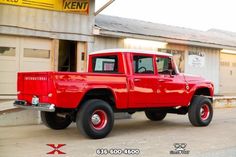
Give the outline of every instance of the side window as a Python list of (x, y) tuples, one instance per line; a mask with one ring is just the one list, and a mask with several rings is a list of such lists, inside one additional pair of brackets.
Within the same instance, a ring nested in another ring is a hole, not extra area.
[(154, 74), (153, 61), (153, 60), (152, 56), (134, 56), (133, 58), (133, 62), (134, 72), (137, 74)]
[(158, 57), (156, 58), (158, 73), (161, 74), (170, 74), (171, 69), (174, 73), (172, 66), (171, 58), (163, 57)]
[(94, 57), (92, 58), (93, 66), (93, 72), (110, 73), (117, 73), (118, 71), (118, 60), (117, 56), (104, 56), (100, 57)]

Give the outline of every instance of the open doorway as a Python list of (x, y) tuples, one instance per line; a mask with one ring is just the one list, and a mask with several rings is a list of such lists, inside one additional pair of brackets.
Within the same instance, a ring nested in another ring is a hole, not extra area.
[(59, 43), (59, 50), (58, 67), (58, 71), (65, 71), (72, 72), (76, 72), (77, 68), (76, 70), (77, 62), (76, 63), (77, 58), (76, 54), (77, 46), (76, 41), (62, 40), (60, 40)]

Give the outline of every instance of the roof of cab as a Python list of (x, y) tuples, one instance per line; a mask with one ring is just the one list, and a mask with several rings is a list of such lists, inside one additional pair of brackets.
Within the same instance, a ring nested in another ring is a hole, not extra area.
[(89, 55), (99, 54), (108, 53), (114, 53), (118, 52), (125, 53), (136, 53), (149, 54), (153, 54), (162, 56), (166, 56), (170, 57), (173, 55), (166, 53), (160, 52), (147, 50), (143, 50), (131, 49), (104, 49), (106, 50), (102, 50), (89, 53)]

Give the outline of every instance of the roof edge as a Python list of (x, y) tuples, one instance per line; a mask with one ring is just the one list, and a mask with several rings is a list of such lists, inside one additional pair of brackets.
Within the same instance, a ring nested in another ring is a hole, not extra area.
[(219, 44), (215, 43), (210, 43), (198, 41), (192, 40), (187, 40), (175, 38), (171, 38), (159, 36), (154, 36), (142, 34), (131, 33), (119, 31), (113, 31), (106, 29), (103, 28), (99, 26), (95, 26), (98, 28), (99, 28), (99, 34), (95, 34), (93, 35), (102, 36), (122, 38), (133, 38), (142, 39), (159, 41), (171, 43), (182, 44), (186, 45), (207, 47), (211, 48), (220, 49), (229, 49), (236, 50), (236, 46)]

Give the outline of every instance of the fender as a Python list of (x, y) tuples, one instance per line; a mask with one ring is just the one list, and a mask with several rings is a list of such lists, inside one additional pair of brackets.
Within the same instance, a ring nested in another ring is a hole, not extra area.
[(206, 87), (209, 91), (209, 94), (202, 93), (201, 95), (205, 96), (206, 97), (211, 99), (211, 100), (213, 99), (214, 91), (214, 85), (212, 83), (208, 82), (201, 82), (203, 83), (196, 84), (189, 90), (189, 94), (190, 96), (188, 102), (192, 102), (191, 101), (193, 97), (196, 93), (197, 91), (201, 89), (206, 89)]
[(112, 92), (112, 96), (113, 95), (116, 106), (117, 106), (117, 96), (113, 89), (111, 87), (104, 85), (89, 85), (91, 86), (86, 86), (89, 88), (85, 88), (83, 92), (82, 93), (84, 94), (81, 95), (81, 99), (79, 100), (77, 108), (78, 107), (81, 105), (81, 102), (87, 93), (92, 90), (101, 89), (107, 89)]

